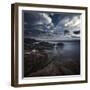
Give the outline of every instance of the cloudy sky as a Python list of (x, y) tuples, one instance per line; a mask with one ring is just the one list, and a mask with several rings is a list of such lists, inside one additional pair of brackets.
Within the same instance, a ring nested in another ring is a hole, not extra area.
[(51, 38), (55, 39), (68, 38), (80, 38), (80, 30), (81, 18), (80, 20), (81, 14), (79, 13), (66, 13), (58, 12), (60, 13), (54, 12), (46, 12), (30, 11), (23, 11), (23, 19), (24, 17), (23, 21), (24, 19), (23, 25), (24, 23), (24, 31), (26, 36), (28, 36), (36, 38), (40, 38), (44, 39)]

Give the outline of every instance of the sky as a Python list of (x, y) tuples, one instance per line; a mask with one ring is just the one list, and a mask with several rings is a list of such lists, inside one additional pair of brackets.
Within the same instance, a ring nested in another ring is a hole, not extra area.
[(76, 38), (80, 39), (80, 32), (81, 28), (80, 30), (81, 18), (81, 14), (79, 13), (70, 13), (54, 12), (48, 12), (32, 11), (23, 11), (23, 18), (24, 18), (23, 20), (25, 36), (36, 38), (41, 39), (39, 38), (46, 39), (64, 39), (68, 38), (69, 39), (74, 39), (72, 38), (76, 39)]

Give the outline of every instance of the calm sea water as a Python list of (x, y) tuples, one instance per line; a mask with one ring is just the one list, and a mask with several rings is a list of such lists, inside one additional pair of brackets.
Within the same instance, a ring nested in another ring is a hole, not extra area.
[[(58, 58), (61, 58), (58, 60), (80, 60), (80, 41), (65, 41), (61, 42), (55, 42), (56, 44), (54, 46), (51, 50), (47, 50), (49, 57), (52, 58), (55, 56)], [(58, 46), (57, 43), (62, 43), (63, 45), (62, 46)], [(53, 43), (54, 43), (54, 42), (53, 42)]]

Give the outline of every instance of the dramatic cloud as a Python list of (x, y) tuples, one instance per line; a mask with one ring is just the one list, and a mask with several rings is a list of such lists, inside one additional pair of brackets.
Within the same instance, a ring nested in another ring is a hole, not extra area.
[(68, 18), (67, 22), (64, 24), (65, 28), (67, 28), (73, 30), (78, 30), (76, 29), (80, 30), (80, 16), (73, 16), (73, 18), (72, 19)]
[(72, 16), (67, 16), (65, 17), (61, 20), (59, 22), (56, 27), (56, 29), (60, 31), (60, 30), (63, 31), (67, 30), (69, 33), (66, 34), (70, 35), (71, 34), (73, 36), (80, 37), (80, 33), (76, 34), (73, 32), (78, 31), (80, 31), (80, 24), (81, 22), (80, 15), (74, 15)]
[(25, 12), (24, 13), (24, 24), (25, 36), (37, 37), (38, 39), (39, 37), (42, 38), (40, 37), (45, 38), (49, 36), (47, 35), (51, 36), (49, 35), (51, 34), (47, 34), (52, 31), (50, 30), (54, 28), (54, 23), (53, 25), (52, 19), (48, 13), (36, 12), (29, 11), (31, 12), (27, 11)]
[(40, 19), (43, 24), (48, 24), (52, 23), (52, 19), (47, 15), (49, 14), (44, 13), (40, 13), (40, 18), (42, 19)]
[(24, 14), (24, 29), (28, 34), (29, 32), (30, 37), (32, 34), (32, 36), (34, 35), (36, 37), (48, 38), (57, 39), (64, 38), (64, 36), (69, 35), (71, 35), (75, 37), (73, 38), (77, 37), (80, 37), (80, 22), (81, 24), (80, 14), (65, 13), (61, 13), (45, 12), (40, 12), (34, 11), (36, 12), (32, 11), (25, 11)]
[(32, 26), (39, 25), (46, 25), (48, 29), (49, 28), (53, 26), (52, 19), (47, 13), (35, 12), (25, 12), (24, 17), (25, 17), (24, 24), (27, 24)]
[(75, 30), (79, 29), (80, 31), (80, 23), (81, 23), (80, 19), (80, 15), (76, 16), (68, 17), (70, 16), (68, 16), (64, 18), (58, 23), (56, 27), (62, 27), (64, 29), (73, 30), (77, 29)]

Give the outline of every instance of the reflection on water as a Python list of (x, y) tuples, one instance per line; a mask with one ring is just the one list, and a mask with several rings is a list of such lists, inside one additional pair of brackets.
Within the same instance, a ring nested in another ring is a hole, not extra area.
[(57, 48), (57, 44), (55, 44), (53, 50), (53, 54), (56, 55), (58, 54)]
[(47, 51), (49, 53), (47, 54), (52, 56), (51, 57), (55, 56), (60, 58), (60, 60), (64, 60), (71, 59), (76, 60), (80, 60), (80, 42), (79, 41), (75, 42), (60, 42), (64, 44), (60, 46), (61, 45), (57, 45), (57, 42), (52, 49)]

